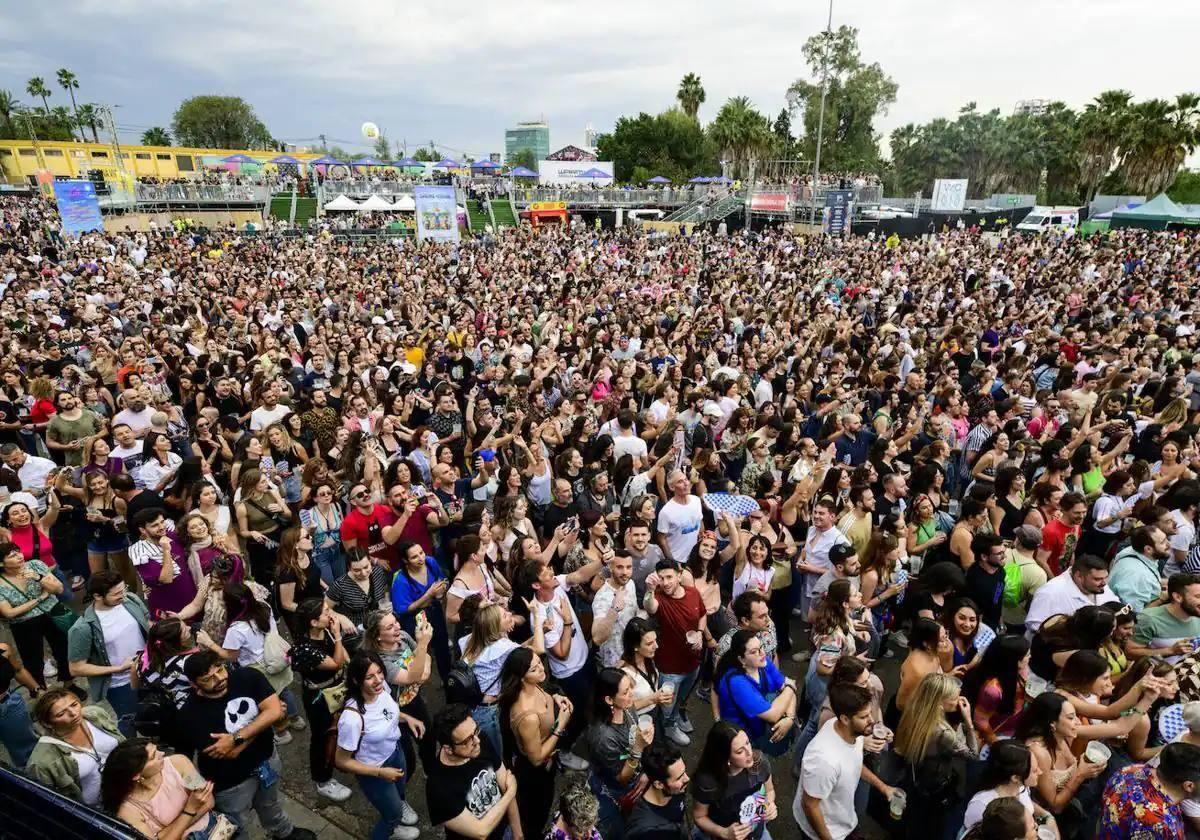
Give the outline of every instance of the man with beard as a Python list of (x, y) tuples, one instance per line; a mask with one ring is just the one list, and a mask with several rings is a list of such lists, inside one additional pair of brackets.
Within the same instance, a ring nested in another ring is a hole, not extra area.
[(1027, 636), (1031, 638), (1049, 616), (1059, 614), (1070, 616), (1083, 606), (1096, 606), (1119, 601), (1117, 597), (1107, 585), (1109, 573), (1108, 564), (1101, 558), (1091, 555), (1079, 555), (1070, 569), (1052, 579), (1035, 593), (1026, 618)]
[(310, 398), (310, 408), (300, 416), (305, 429), (312, 433), (319, 445), (322, 452), (328, 452), (335, 442), (337, 430), (341, 423), (337, 412), (328, 403), (326, 391), (322, 388), (317, 388), (312, 391)]
[(687, 836), (684, 814), (687, 789), (690, 781), (685, 764), (679, 751), (674, 745), (659, 741), (646, 748), (642, 758), (642, 770), (650, 783), (642, 797), (634, 806), (625, 824), (625, 840), (682, 840)]
[(1200, 636), (1200, 575), (1181, 573), (1172, 576), (1167, 583), (1167, 602), (1162, 605), (1148, 608), (1139, 613), (1133, 637), (1128, 644), (1130, 657), (1161, 656), (1173, 663), (1196, 650), (1194, 639)]

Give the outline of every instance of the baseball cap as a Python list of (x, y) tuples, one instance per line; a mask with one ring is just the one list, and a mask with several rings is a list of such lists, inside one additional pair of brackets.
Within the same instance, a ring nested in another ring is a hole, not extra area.
[(852, 545), (840, 543), (830, 548), (828, 555), (830, 563), (835, 565), (840, 564), (856, 554), (856, 552)]
[(715, 417), (724, 417), (722, 410), (714, 403), (710, 402), (705, 405), (702, 410), (703, 414)]
[(1015, 529), (1014, 536), (1017, 543), (1026, 548), (1035, 548), (1041, 545), (1043, 537), (1041, 529), (1036, 526), (1030, 525), (1021, 525)]

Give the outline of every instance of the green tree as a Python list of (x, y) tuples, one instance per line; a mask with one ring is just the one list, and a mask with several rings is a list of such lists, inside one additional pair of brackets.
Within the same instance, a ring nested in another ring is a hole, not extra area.
[(1086, 106), (1079, 119), (1078, 131), (1079, 135), (1080, 182), (1084, 189), (1084, 200), (1089, 200), (1095, 195), (1101, 182), (1114, 166), (1130, 117), (1132, 94), (1124, 90), (1109, 90), (1102, 93)]
[(415, 160), (425, 162), (436, 162), (442, 159), (432, 145), (428, 148), (418, 148), (413, 157)]
[(376, 158), (382, 161), (390, 161), (392, 158), (390, 142), (384, 134), (380, 133), (374, 144), (374, 154)]
[(1178, 95), (1172, 103), (1158, 98), (1138, 103), (1130, 110), (1118, 171), (1122, 182), (1127, 190), (1149, 196), (1157, 195), (1173, 182), (1185, 159), (1200, 143), (1200, 95), (1188, 93)]
[(654, 116), (643, 112), (635, 117), (622, 117), (618, 119), (612, 132), (603, 134), (597, 140), (599, 157), (613, 162), (616, 181), (641, 183), (656, 175), (662, 175), (680, 183), (695, 175), (710, 174), (717, 170), (717, 150), (711, 139), (695, 120), (677, 106)]
[(46, 113), (50, 113), (50, 107), (48, 103), (48, 97), (52, 92), (46, 85), (44, 78), (40, 77), (34, 77), (28, 80), (26, 91), (31, 97), (42, 98), (44, 109)]
[(768, 156), (776, 148), (776, 138), (769, 120), (755, 108), (746, 96), (732, 97), (723, 105), (709, 128), (709, 133), (720, 152), (728, 173), (732, 177), (749, 175), (754, 165)]
[(835, 31), (818, 33), (807, 40), (802, 50), (814, 81), (799, 79), (788, 88), (787, 97), (789, 104), (802, 114), (804, 131), (801, 143), (801, 154), (808, 159), (815, 155), (821, 104), (822, 78), (828, 75), (822, 148), (822, 168), (830, 171), (877, 170), (882, 166), (874, 122), (896, 99), (898, 86), (877, 63), (865, 64), (861, 58), (857, 41), (858, 29), (843, 25)]
[(142, 134), (141, 139), (142, 145), (149, 146), (171, 146), (171, 137), (166, 128), (156, 126), (149, 129)]
[(511, 167), (516, 167), (523, 166), (535, 172), (539, 171), (536, 151), (530, 148), (519, 148), (510, 155), (507, 156), (506, 164)]
[(184, 146), (223, 149), (270, 149), (275, 144), (269, 132), (249, 104), (239, 97), (212, 95), (202, 95), (190, 98), (181, 103), (174, 115), (172, 123), (172, 133), (178, 143)]
[(682, 79), (676, 94), (676, 98), (680, 107), (686, 115), (693, 119), (698, 121), (698, 109), (706, 100), (706, 94), (699, 76), (694, 73), (689, 72)]
[(789, 154), (795, 140), (791, 132), (791, 116), (787, 108), (782, 108), (777, 116), (773, 125), (773, 131), (781, 145), (782, 150)]
[(17, 99), (10, 91), (0, 89), (0, 129), (4, 132), (2, 136), (6, 138), (12, 138), (17, 136), (14, 118), (19, 111), (20, 105)]
[(93, 137), (93, 142), (99, 143), (98, 130), (100, 119), (99, 107), (94, 103), (85, 103), (77, 108), (76, 124), (81, 129), (81, 139), (87, 139), (83, 129), (90, 129)]
[(1167, 191), (1170, 198), (1179, 203), (1188, 204), (1200, 204), (1200, 172), (1193, 170), (1185, 170), (1178, 173), (1173, 184)]
[(80, 121), (78, 104), (76, 103), (75, 92), (79, 87), (79, 83), (75, 74), (66, 68), (61, 68), (57, 70), (56, 77), (59, 86), (68, 92), (71, 99), (72, 107), (75, 114), (75, 124), (81, 126), (81, 139), (85, 139), (82, 134), (82, 126)]

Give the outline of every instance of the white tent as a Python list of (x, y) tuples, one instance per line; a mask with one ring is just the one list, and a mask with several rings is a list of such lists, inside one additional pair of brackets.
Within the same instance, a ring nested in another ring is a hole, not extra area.
[(352, 199), (343, 194), (338, 196), (323, 206), (325, 210), (346, 211), (355, 211), (360, 209), (360, 205)]
[(416, 207), (415, 199), (410, 195), (406, 194), (400, 196), (393, 205), (393, 209), (399, 211), (415, 211)]
[(373, 194), (360, 205), (360, 211), (390, 211), (394, 209), (393, 205), (377, 194)]

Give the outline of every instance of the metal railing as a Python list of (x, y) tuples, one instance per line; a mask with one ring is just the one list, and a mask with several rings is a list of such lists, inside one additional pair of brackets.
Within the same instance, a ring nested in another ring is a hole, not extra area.
[(410, 182), (386, 181), (337, 181), (327, 180), (319, 186), (323, 197), (323, 203), (339, 196), (344, 195), (354, 198), (365, 198), (371, 195), (379, 195), (383, 197), (409, 195), (413, 194), (415, 185)]
[(608, 207), (681, 206), (693, 201), (706, 191), (706, 187), (693, 188), (641, 189), (594, 189), (542, 187), (532, 188), (517, 187), (512, 193), (512, 198), (517, 205), (524, 207), (533, 202), (566, 202), (571, 206)]
[(98, 196), (100, 207), (105, 208), (128, 208), (140, 205), (184, 204), (194, 205), (266, 204), (271, 194), (271, 188), (264, 186), (240, 185), (212, 185), (168, 184), (164, 185), (136, 184), (132, 192), (116, 185), (111, 185), (108, 194)]
[[(758, 183), (753, 190), (759, 193), (787, 193), (791, 198), (793, 205), (807, 207), (815, 201), (816, 206), (823, 208), (827, 193), (840, 189), (832, 186), (820, 186), (815, 191), (808, 185)], [(870, 205), (877, 205), (881, 202), (883, 194), (882, 184), (852, 187), (854, 203), (859, 206)]]

